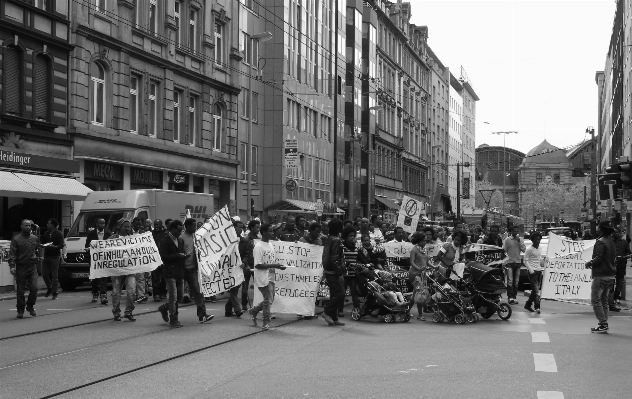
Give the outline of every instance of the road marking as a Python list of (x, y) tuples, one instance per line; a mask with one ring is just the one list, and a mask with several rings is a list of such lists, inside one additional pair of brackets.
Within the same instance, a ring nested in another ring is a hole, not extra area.
[(534, 356), (535, 371), (546, 372), (557, 372), (557, 368), (553, 353), (552, 354), (533, 353), (533, 358)]
[(401, 373), (408, 373), (411, 371), (398, 371)]
[(84, 351), (91, 348), (89, 347), (87, 348), (83, 348), (63, 353), (48, 356), (31, 360), (11, 365), (0, 368), (0, 370), (3, 370), (23, 365), (36, 362), (39, 361), (53, 358), (66, 355)]
[(407, 369), (410, 371), (416, 371), (419, 369)]
[(52, 311), (71, 311), (74, 309), (47, 309), (45, 310)]
[(556, 391), (537, 391), (537, 398), (540, 399), (564, 399), (564, 396), (562, 392)]
[(542, 342), (549, 343), (550, 341), (549, 336), (547, 332), (531, 332), (532, 340), (532, 342)]
[(532, 324), (546, 324), (545, 320), (540, 318), (529, 318), (529, 322)]
[(428, 368), (429, 367), (437, 367), (437, 365), (427, 365), (426, 367)]

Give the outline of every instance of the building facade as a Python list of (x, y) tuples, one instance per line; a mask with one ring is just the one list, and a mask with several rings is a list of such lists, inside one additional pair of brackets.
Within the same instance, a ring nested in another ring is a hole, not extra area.
[(472, 83), (463, 67), (461, 67), (459, 80), (462, 84), (463, 89), (461, 95), (463, 102), (463, 111), (461, 115), (463, 128), (461, 136), (462, 144), (462, 164), (469, 163), (470, 167), (463, 167), (462, 172), (463, 193), (464, 197), (461, 202), (462, 206), (466, 206), (472, 208), (474, 207), (475, 192), (475, 178), (474, 180), (475, 169), (474, 165), (475, 161), (476, 118), (476, 102), (480, 100), (473, 88)]
[(73, 201), (85, 197), (90, 190), (76, 181), (72, 175), (80, 171), (80, 163), (73, 161), (73, 139), (67, 132), (69, 88), (72, 77), (69, 73), (70, 55), (73, 50), (70, 27), (72, 14), (67, 0), (55, 0), (31, 2), (7, 0), (0, 5), (0, 239), (11, 239), (20, 229), (21, 219), (30, 218), (44, 230), (48, 218), (54, 217), (60, 221), (62, 229), (70, 227), (73, 220)]
[[(450, 84), (449, 127), (448, 174), (448, 190), (452, 204), (457, 204), (457, 164), (462, 162), (463, 156), (463, 143), (461, 138), (463, 133), (462, 119), (463, 111), (463, 99), (461, 95), (463, 87), (459, 81), (450, 72)], [(460, 190), (464, 190), (463, 185)]]
[[(519, 204), (519, 177), (518, 168), (522, 163), (525, 158), (525, 154), (519, 151), (509, 148), (505, 148), (501, 146), (490, 146), (486, 144), (482, 144), (475, 149), (475, 180), (478, 182), (489, 182), (491, 185), (489, 189), (502, 192), (503, 188), (503, 179), (507, 202)], [(481, 198), (490, 198), (481, 195), (477, 190), (476, 194)], [(506, 168), (503, 168), (503, 164), (506, 164)]]

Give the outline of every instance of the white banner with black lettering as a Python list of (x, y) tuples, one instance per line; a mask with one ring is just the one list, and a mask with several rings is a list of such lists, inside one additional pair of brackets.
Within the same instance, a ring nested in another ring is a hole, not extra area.
[[(285, 270), (275, 269), (275, 295), (271, 310), (273, 312), (294, 314), (313, 317), (315, 309), (315, 302), (323, 274), (322, 259), (323, 247), (299, 242), (295, 243), (278, 241), (269, 242), (274, 246), (277, 256), (276, 262), (286, 266)], [(255, 287), (253, 303), (256, 305), (262, 301), (263, 297), (259, 290)]]
[(242, 261), (238, 250), (239, 238), (236, 233), (227, 207), (226, 206), (210, 218), (211, 219), (195, 232), (195, 242), (197, 253), (200, 288), (205, 297), (219, 294), (241, 284), (244, 280)]
[(90, 244), (90, 279), (115, 276), (122, 276), (132, 274), (151, 272), (163, 263), (151, 233), (150, 232), (139, 235), (134, 235), (105, 240), (93, 240)]
[(573, 241), (550, 232), (547, 253), (547, 260), (544, 271), (541, 291), (541, 297), (549, 299), (590, 299), (592, 279), (591, 270), (585, 268), (586, 262), (592, 259), (592, 254), (596, 240)]

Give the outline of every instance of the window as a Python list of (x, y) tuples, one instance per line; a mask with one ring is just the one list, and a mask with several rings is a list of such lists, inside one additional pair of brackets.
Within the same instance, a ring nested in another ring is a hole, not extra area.
[(94, 70), (96, 74), (91, 77), (93, 88), (92, 97), (92, 124), (104, 126), (104, 120), (106, 111), (105, 109), (106, 101), (105, 94), (106, 96), (105, 85), (105, 70), (100, 64), (96, 63)]
[(139, 98), (138, 93), (139, 77), (133, 74), (130, 79), (130, 133), (138, 134), (139, 129), (138, 125), (139, 120), (138, 116), (139, 112)]
[(554, 174), (553, 177), (553, 183), (556, 184), (560, 184), (560, 174)]
[(47, 57), (41, 54), (36, 56), (35, 63), (35, 119), (47, 121), (49, 120), (49, 101), (51, 89), (50, 84), (51, 83), (49, 62)]
[(215, 30), (214, 34), (215, 38), (215, 46), (214, 51), (215, 63), (219, 65), (223, 64), (223, 56), (224, 52), (223, 45), (223, 39), (222, 35), (223, 31), (223, 25), (219, 24), (220, 23), (215, 23)]
[(250, 93), (248, 89), (242, 88), (243, 97), (242, 98), (242, 117), (248, 119), (250, 118), (250, 110), (251, 104), (250, 97)]
[(177, 29), (176, 34), (176, 46), (180, 46), (182, 42), (181, 33), (182, 30), (180, 22), (181, 22), (180, 18), (181, 2), (176, 0), (174, 4), (174, 16), (175, 24)]
[[(95, 0), (96, 11), (101, 12), (105, 12), (106, 10), (106, 0)], [(42, 3), (46, 4), (47, 2), (47, 0), (40, 0), (35, 3)], [(41, 8), (43, 7), (38, 7)]]
[(253, 92), (252, 95), (252, 118), (254, 123), (258, 123), (258, 93)]
[(157, 0), (150, 0), (149, 3), (150, 3), (149, 10), (149, 31), (155, 35), (156, 37), (157, 35), (157, 28), (158, 24), (157, 21), (158, 17), (157, 12)]
[(258, 173), (257, 174), (258, 168), (258, 147), (256, 146), (252, 146), (252, 162), (250, 166), (251, 166), (251, 180), (254, 184), (258, 182), (258, 177), (257, 179)]
[(152, 137), (156, 137), (157, 133), (158, 118), (157, 93), (157, 83), (151, 81), (148, 100), (149, 112), (148, 135)]
[(189, 121), (188, 128), (189, 128), (187, 136), (185, 143), (186, 144), (194, 145), (195, 141), (196, 121), (196, 106), (197, 98), (194, 96), (189, 96)]
[(259, 43), (258, 40), (252, 39), (249, 35), (244, 32), (241, 32), (240, 41), (240, 51), (242, 51), (244, 55), (243, 62), (248, 65), (250, 65), (254, 68), (258, 67), (257, 66), (258, 56), (258, 47)]
[(242, 176), (242, 180), (245, 181), (247, 180), (246, 162), (247, 150), (247, 144), (242, 142), (240, 145), (240, 172)]
[(173, 107), (174, 105), (173, 128), (173, 142), (180, 142), (181, 134), (180, 135), (181, 129), (181, 102), (183, 98), (183, 93), (179, 90), (174, 91)]
[[(4, 101), (5, 107), (5, 111), (12, 114), (21, 115), (22, 111), (22, 102), (23, 90), (22, 92), (23, 81), (22, 70), (23, 72), (22, 61), (22, 53), (15, 47), (9, 46), (4, 49), (4, 66), (3, 70), (5, 78), (5, 96)], [(2, 84), (1, 75), (0, 77), (0, 84)]]
[(222, 124), (222, 107), (216, 103), (213, 116), (213, 138), (212, 147), (213, 151), (221, 151), (221, 146)]
[(257, 1), (261, 1), (259, 0), (241, 0), (242, 4), (249, 8), (256, 13), (258, 13), (258, 8), (259, 6)]
[(193, 9), (190, 9), (189, 28), (189, 46), (191, 50), (195, 51), (197, 48), (197, 38), (196, 24), (197, 16), (197, 10)]
[(536, 184), (541, 184), (542, 182), (542, 173), (537, 173), (536, 176)]
[[(48, 11), (49, 1), (50, 0), (35, 0), (34, 4), (37, 8)], [(101, 1), (97, 1), (97, 10), (98, 12), (99, 4), (105, 0), (99, 0)]]

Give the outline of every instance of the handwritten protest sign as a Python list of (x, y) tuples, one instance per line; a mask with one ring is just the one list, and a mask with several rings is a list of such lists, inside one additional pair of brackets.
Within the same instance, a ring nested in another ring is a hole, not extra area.
[(403, 228), (406, 232), (410, 233), (414, 233), (416, 231), (420, 216), (421, 216), (425, 208), (425, 204), (407, 196), (403, 196), (402, 202), (396, 225)]
[(592, 281), (591, 270), (585, 268), (585, 263), (592, 258), (592, 254), (596, 240), (573, 241), (557, 235), (551, 232), (549, 235), (549, 241), (547, 251), (547, 260), (544, 271), (543, 278), (541, 297), (551, 299), (590, 299)]
[(90, 244), (90, 279), (114, 276), (122, 276), (132, 274), (143, 273), (152, 271), (162, 264), (158, 249), (150, 232), (144, 234), (128, 236), (106, 240), (93, 240)]
[(505, 257), (505, 251), (500, 247), (490, 245), (482, 244), (471, 244), (465, 254), (465, 259), (469, 261), (475, 261), (481, 263), (485, 265), (492, 266), (502, 264)]
[(227, 205), (211, 217), (208, 221), (195, 232), (195, 243), (198, 254), (198, 265), (201, 273), (209, 277), (213, 275), (214, 270), (224, 263), (224, 257), (226, 256), (228, 248), (239, 243), (239, 239), (233, 226)]
[(404, 267), (407, 271), (410, 264), (410, 252), (414, 246), (411, 242), (403, 242), (392, 241), (387, 243), (383, 244), (386, 254), (387, 258), (387, 267), (391, 269), (395, 269)]
[[(288, 267), (284, 270), (275, 270), (275, 297), (271, 308), (272, 312), (296, 314), (307, 316), (314, 316), (315, 303), (323, 275), (322, 258), (323, 247), (300, 242), (296, 243), (277, 241), (273, 241), (272, 244), (275, 248), (277, 256), (277, 262)], [(263, 297), (258, 289), (255, 289), (253, 303), (256, 304), (262, 301)]]
[(226, 206), (210, 218), (211, 219), (195, 232), (195, 242), (198, 260), (198, 274), (201, 292), (207, 297), (219, 294), (241, 284), (244, 280), (242, 262), (238, 249), (239, 239), (233, 226), (227, 207)]

